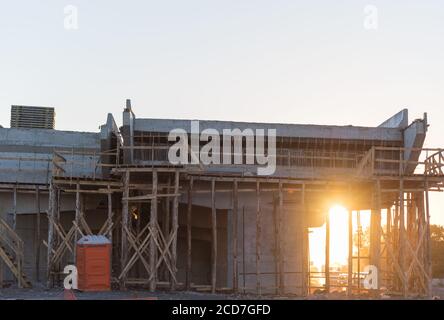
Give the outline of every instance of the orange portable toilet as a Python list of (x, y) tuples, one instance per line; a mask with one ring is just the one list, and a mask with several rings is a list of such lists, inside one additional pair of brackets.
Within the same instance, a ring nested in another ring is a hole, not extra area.
[(83, 236), (77, 243), (77, 254), (76, 265), (78, 273), (78, 289), (84, 291), (107, 291), (111, 290), (111, 268), (110, 264), (111, 260), (111, 242), (104, 236)]

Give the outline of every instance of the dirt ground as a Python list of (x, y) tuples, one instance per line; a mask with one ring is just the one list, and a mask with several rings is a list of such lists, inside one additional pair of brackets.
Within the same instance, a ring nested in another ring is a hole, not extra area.
[[(103, 292), (95, 292), (65, 291), (62, 289), (52, 289), (48, 290), (42, 287), (29, 289), (20, 289), (11, 287), (0, 289), (0, 300), (234, 300), (238, 299), (253, 300), (258, 300), (259, 297), (252, 295), (215, 294), (194, 292), (185, 292), (181, 291), (173, 292), (156, 292), (152, 293), (148, 291), (140, 290), (117, 291)], [(343, 294), (337, 294), (333, 293), (328, 295), (324, 294), (313, 295), (304, 299), (315, 300), (342, 300), (348, 298)], [(444, 299), (444, 287), (433, 287), (433, 299)], [(262, 296), (261, 299), (303, 299), (303, 298), (292, 296), (285, 297), (267, 296)], [(402, 299), (399, 297), (382, 295), (380, 299)], [(368, 296), (354, 297), (352, 299), (375, 299)]]

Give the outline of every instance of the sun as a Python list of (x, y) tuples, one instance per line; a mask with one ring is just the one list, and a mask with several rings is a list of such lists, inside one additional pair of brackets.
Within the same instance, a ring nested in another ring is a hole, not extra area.
[[(328, 212), (330, 224), (330, 267), (343, 267), (348, 265), (349, 231), (349, 210), (343, 206), (336, 204), (331, 206)], [(310, 263), (320, 271), (325, 264), (326, 223), (322, 227), (310, 229), (309, 239), (310, 251)], [(370, 223), (370, 212), (364, 211), (360, 211), (360, 225), (364, 228), (368, 227)], [(355, 233), (357, 229), (356, 216), (356, 212), (353, 212), (353, 225), (352, 232)]]
[(330, 229), (330, 264), (333, 265), (337, 264), (341, 266), (348, 264), (348, 232), (349, 234), (348, 225), (348, 210), (342, 206), (338, 205), (334, 205), (329, 211)]
[[(333, 205), (328, 212), (330, 220), (330, 266), (347, 264), (348, 260), (348, 211), (345, 207), (338, 205)], [(310, 231), (309, 242), (310, 240), (310, 260), (312, 264), (320, 270), (325, 263), (325, 224), (319, 228), (312, 228)]]

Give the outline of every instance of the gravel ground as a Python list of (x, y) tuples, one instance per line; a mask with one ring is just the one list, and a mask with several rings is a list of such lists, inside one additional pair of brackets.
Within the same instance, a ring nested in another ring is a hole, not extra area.
[(174, 293), (164, 292), (157, 292), (153, 293), (146, 291), (136, 291), (132, 290), (124, 291), (96, 292), (82, 292), (78, 291), (70, 292), (66, 292), (62, 289), (52, 289), (48, 290), (42, 289), (23, 289), (9, 288), (0, 290), (0, 300), (69, 300), (73, 299), (82, 300), (200, 300), (223, 299), (236, 299), (236, 297), (232, 296), (216, 294), (215, 295), (202, 293), (190, 292), (178, 292)]
[[(28, 289), (20, 289), (12, 287), (0, 289), (0, 300), (68, 300), (72, 299), (85, 300), (215, 300), (234, 300), (238, 299), (257, 300), (261, 298), (254, 295), (213, 294), (206, 293), (177, 291), (173, 293), (169, 292), (156, 292), (152, 293), (148, 291), (138, 290), (99, 292), (82, 292), (78, 291), (70, 292), (66, 292), (62, 289), (52, 289), (48, 290), (43, 287)], [(348, 298), (343, 294), (335, 293), (327, 295), (323, 294), (313, 295), (307, 298), (309, 300), (324, 300), (337, 299), (342, 300)], [(433, 287), (433, 293), (434, 299), (444, 299), (444, 287)], [(302, 299), (294, 296), (288, 297), (262, 296), (262, 299), (279, 299), (283, 300), (290, 299)], [(353, 299), (372, 299), (368, 296), (362, 296), (360, 297), (353, 297)], [(383, 296), (382, 299), (399, 299), (402, 297), (395, 297)]]

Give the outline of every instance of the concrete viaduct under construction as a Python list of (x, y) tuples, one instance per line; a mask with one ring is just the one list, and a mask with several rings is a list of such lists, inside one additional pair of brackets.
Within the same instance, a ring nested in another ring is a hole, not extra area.
[[(318, 290), (329, 292), (341, 290), (352, 296), (367, 291), (361, 280), (366, 264), (378, 267), (377, 287), (369, 290), (407, 296), (429, 296), (431, 292), (430, 216), (429, 191), (442, 191), (444, 150), (423, 148), (427, 130), (427, 116), (409, 123), (406, 108), (377, 127), (340, 126), (200, 121), (200, 129), (276, 129), (276, 172), (267, 176), (257, 175), (258, 164), (172, 164), (168, 159), (169, 148), (175, 143), (167, 139), (171, 130), (179, 128), (191, 136), (190, 121), (136, 118), (129, 99), (123, 112), (123, 124), (119, 127), (110, 113), (99, 133), (62, 131), (49, 128), (0, 128), (0, 284), (16, 283), (23, 288), (42, 283), (49, 287), (62, 285), (64, 266), (75, 263), (77, 240), (84, 235), (105, 235), (112, 243), (112, 284), (119, 289), (139, 287), (149, 290), (188, 290), (258, 294), (307, 296)], [(329, 207), (337, 202), (348, 209), (348, 267), (344, 277), (331, 268)], [(315, 272), (311, 269), (309, 230), (325, 225), (325, 262), (323, 268)], [(352, 236), (359, 227), (358, 215), (362, 211), (371, 211), (369, 255), (358, 255), (360, 243)], [(322, 278), (322, 286), (316, 287), (313, 278)]]

